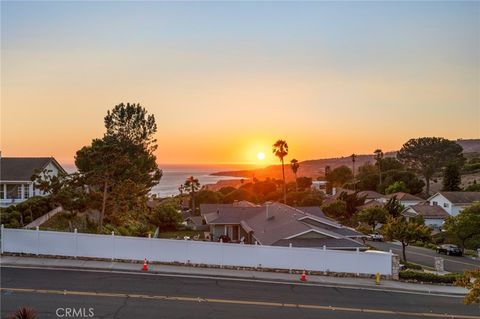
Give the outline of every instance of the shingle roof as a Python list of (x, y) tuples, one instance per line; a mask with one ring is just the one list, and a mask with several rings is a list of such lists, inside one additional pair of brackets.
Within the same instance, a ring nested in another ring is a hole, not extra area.
[(42, 170), (52, 161), (61, 171), (65, 171), (63, 169), (53, 157), (40, 157), (36, 158), (20, 157), (0, 157), (0, 180), (5, 181), (30, 181), (32, 176), (36, 170)]
[(201, 214), (205, 219), (208, 224), (240, 224), (242, 220), (246, 220), (257, 214), (265, 211), (265, 207), (242, 207), (234, 206), (226, 204), (220, 204), (215, 207), (211, 204), (204, 204), (209, 206), (207, 207), (200, 205)]
[(427, 203), (422, 203), (410, 207), (404, 210), (404, 212), (407, 211), (412, 210), (419, 215), (423, 216), (424, 219), (443, 219), (450, 216), (444, 209), (437, 205), (431, 205)]
[(347, 238), (334, 239), (332, 238), (293, 238), (291, 239), (281, 239), (271, 245), (276, 246), (289, 246), (291, 242), (293, 247), (302, 247), (317, 248), (321, 248), (325, 245), (327, 249), (344, 249), (348, 248), (353, 249), (357, 248), (364, 249), (368, 248), (361, 243), (357, 241)]
[(370, 191), (362, 191), (358, 192), (358, 197), (364, 197), (367, 199), (374, 199), (383, 198), (386, 196), (375, 191), (372, 191), (368, 190)]
[(446, 198), (451, 202), (455, 204), (468, 204), (476, 201), (480, 201), (480, 192), (445, 192), (441, 191), (443, 192), (438, 192)]
[(396, 192), (398, 193), (395, 193), (387, 195), (388, 198), (391, 198), (396, 197), (397, 200), (408, 201), (423, 201), (425, 200), (421, 198), (410, 194), (408, 193), (400, 192)]
[(325, 218), (326, 217), (320, 207), (316, 206), (305, 206), (303, 207), (294, 207), (297, 209), (309, 214), (316, 216)]

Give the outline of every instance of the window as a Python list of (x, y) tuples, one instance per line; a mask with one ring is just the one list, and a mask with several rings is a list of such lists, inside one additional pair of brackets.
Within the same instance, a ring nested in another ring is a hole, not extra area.
[(23, 185), (24, 189), (24, 198), (29, 198), (31, 197), (30, 190), (30, 186), (29, 184), (25, 184)]
[(0, 186), (0, 199), (4, 199), (5, 195), (4, 189), (4, 185), (2, 183)]
[(436, 206), (437, 204), (438, 206), (438, 202), (434, 201), (431, 203)]
[(448, 208), (449, 206), (449, 204), (448, 203), (444, 203), (443, 207)]
[(22, 198), (22, 189), (23, 185), (18, 185), (17, 188), (17, 198)]

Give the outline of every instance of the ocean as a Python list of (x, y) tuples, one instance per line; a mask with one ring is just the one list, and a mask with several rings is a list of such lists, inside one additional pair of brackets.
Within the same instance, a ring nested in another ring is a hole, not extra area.
[[(155, 194), (159, 197), (168, 197), (179, 194), (178, 187), (184, 183), (188, 177), (193, 176), (198, 179), (201, 185), (210, 184), (214, 184), (218, 181), (225, 180), (242, 179), (240, 178), (225, 176), (215, 176), (211, 174), (216, 172), (249, 169), (255, 168), (254, 166), (248, 165), (159, 165), (163, 172), (163, 176), (158, 184), (152, 188), (151, 193)], [(68, 173), (72, 173), (76, 171), (76, 167), (73, 165), (62, 165)]]
[(167, 197), (179, 194), (179, 186), (185, 183), (186, 179), (191, 176), (192, 176), (198, 179), (201, 185), (210, 184), (214, 184), (218, 181), (223, 180), (242, 179), (240, 178), (225, 176), (215, 176), (211, 174), (216, 172), (247, 169), (252, 167), (240, 166), (225, 166), (161, 166), (163, 173), (163, 175), (158, 185), (152, 188), (151, 193), (161, 197)]

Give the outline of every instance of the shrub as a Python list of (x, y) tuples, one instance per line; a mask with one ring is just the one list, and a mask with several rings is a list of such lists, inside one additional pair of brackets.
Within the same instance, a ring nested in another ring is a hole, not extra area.
[(403, 265), (405, 269), (420, 270), (422, 270), (422, 267), (419, 265), (413, 263), (407, 262), (403, 262)]
[(412, 280), (421, 282), (436, 283), (440, 283), (453, 284), (457, 279), (461, 278), (462, 274), (456, 274), (438, 275), (433, 273), (429, 273), (421, 272), (410, 270), (401, 270), (399, 275), (400, 279), (407, 280)]

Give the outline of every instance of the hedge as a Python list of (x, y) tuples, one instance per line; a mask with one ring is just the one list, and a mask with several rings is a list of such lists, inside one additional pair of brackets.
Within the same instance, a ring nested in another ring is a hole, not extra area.
[(421, 282), (436, 283), (440, 283), (453, 284), (456, 280), (462, 276), (461, 274), (453, 274), (439, 275), (432, 273), (428, 273), (409, 270), (401, 270), (399, 275), (400, 279), (407, 280), (412, 280)]

